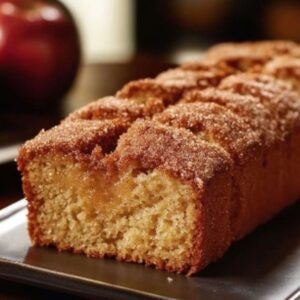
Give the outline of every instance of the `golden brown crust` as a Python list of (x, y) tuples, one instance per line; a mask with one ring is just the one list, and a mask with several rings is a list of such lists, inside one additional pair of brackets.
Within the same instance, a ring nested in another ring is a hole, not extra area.
[(25, 143), (20, 149), (18, 157), (18, 165), (20, 170), (23, 171), (26, 164), (28, 162), (38, 155), (44, 155), (49, 152), (67, 154), (71, 154), (75, 156), (79, 156), (90, 155), (96, 146), (103, 154), (112, 151), (116, 146), (117, 141), (119, 137), (129, 127), (128, 123), (118, 123), (110, 121), (77, 120), (70, 122), (66, 122), (47, 131), (42, 130), (35, 138)]
[(264, 67), (262, 71), (263, 72), (267, 74), (269, 74), (276, 77), (280, 79), (286, 80), (291, 83), (294, 87), (296, 89), (300, 90), (300, 54), (298, 57), (284, 56), (278, 56), (268, 62)]
[(188, 103), (201, 102), (216, 103), (225, 107), (243, 119), (258, 135), (261, 142), (264, 146), (268, 147), (278, 138), (278, 134), (276, 130), (277, 124), (268, 109), (263, 106), (258, 98), (250, 95), (242, 95), (225, 90), (213, 89), (207, 89), (202, 91), (193, 91), (187, 94), (181, 99), (180, 103)]
[(218, 44), (209, 48), (207, 52), (205, 57), (217, 57), (222, 56), (226, 57), (231, 56), (240, 57), (256, 55), (267, 56), (281, 55), (286, 54), (293, 53), (294, 49), (298, 47), (298, 44), (288, 40), (279, 40), (275, 41), (266, 41), (256, 42), (258, 41), (253, 42), (225, 43)]
[(229, 43), (221, 44), (214, 46), (208, 50), (205, 56), (205, 60), (209, 61), (213, 64), (218, 64), (223, 63), (231, 67), (244, 71), (248, 71), (249, 69), (260, 70), (262, 65), (271, 60), (274, 56), (279, 55), (297, 55), (296, 49), (299, 49), (299, 46), (295, 43), (288, 41), (264, 41), (260, 42)]
[(220, 83), (220, 88), (244, 95), (251, 95), (258, 98), (261, 102), (271, 113), (273, 118), (277, 123), (277, 132), (281, 139), (284, 139), (288, 134), (292, 132), (293, 128), (298, 127), (300, 121), (299, 117), (300, 113), (300, 109), (299, 94), (292, 90), (289, 84), (285, 82), (266, 75), (256, 74), (249, 74), (245, 73), (245, 74), (232, 75), (225, 79)]
[(199, 65), (195, 65), (191, 64), (187, 64), (175, 69), (171, 69), (160, 74), (155, 79), (166, 86), (175, 86), (180, 87), (186, 91), (190, 89), (202, 89), (213, 86), (217, 86), (222, 79), (230, 72), (223, 69), (210, 67), (206, 67), (202, 66), (202, 70)]
[[(36, 221), (39, 202), (30, 181), (28, 165), (34, 158), (38, 159), (50, 153), (69, 157), (85, 165), (91, 174), (104, 170), (108, 182), (115, 174), (121, 174), (133, 168), (146, 173), (152, 170), (160, 170), (190, 186), (197, 196), (197, 228), (193, 231), (194, 243), (188, 258), (180, 267), (173, 266), (157, 256), (143, 262), (159, 269), (180, 272), (196, 272), (222, 255), (233, 241), (240, 238), (300, 196), (300, 187), (296, 180), (300, 175), (298, 167), (300, 160), (297, 150), (299, 143), (300, 127), (299, 74), (299, 46), (291, 41), (270, 42), (231, 44), (223, 44), (210, 49), (203, 60), (185, 64), (175, 69), (169, 70), (152, 79), (137, 80), (125, 85), (115, 96), (101, 99), (73, 113), (58, 126), (41, 133), (22, 147), (18, 157), (18, 166), (23, 174), (23, 187), (29, 203), (29, 228), (32, 239), (38, 245), (55, 245), (60, 250), (82, 251), (81, 249), (40, 238)], [(116, 256), (120, 260), (141, 262), (141, 258), (121, 254)], [(111, 252), (97, 252), (87, 252), (92, 257), (113, 256)]]
[(245, 163), (247, 160), (247, 156), (252, 156), (257, 149), (261, 144), (258, 134), (252, 130), (252, 128), (239, 117), (223, 106), (213, 103), (197, 102), (199, 103), (180, 104), (170, 107), (162, 113), (155, 116), (156, 121), (176, 127), (188, 129), (203, 139), (211, 143), (215, 143), (219, 144), (231, 154), (235, 158)]
[(134, 81), (133, 81), (124, 86), (117, 94), (117, 97), (125, 99), (129, 99), (135, 103), (144, 105), (145, 112), (151, 115), (162, 110), (169, 105), (177, 102), (181, 95), (183, 91), (182, 87), (175, 85), (165, 85), (162, 83), (153, 79), (143, 79)]
[[(148, 171), (154, 169), (159, 169), (170, 174), (176, 178), (180, 178), (184, 182), (190, 182), (197, 194), (198, 200), (197, 204), (198, 208), (198, 224), (194, 236), (194, 245), (191, 255), (191, 262), (181, 270), (175, 270), (178, 272), (185, 271), (191, 274), (205, 267), (209, 262), (213, 261), (222, 256), (229, 246), (232, 240), (232, 236), (230, 226), (230, 211), (229, 213), (231, 188), (231, 175), (233, 163), (231, 158), (223, 148), (205, 141), (186, 129), (179, 128), (163, 125), (155, 121), (139, 121), (132, 125), (126, 134), (121, 137), (117, 148), (114, 154), (117, 158), (118, 167), (125, 170), (133, 165), (138, 169)], [(219, 207), (218, 212), (213, 209), (216, 205)]]
[(144, 117), (143, 105), (135, 103), (132, 101), (121, 99), (114, 97), (105, 97), (93, 102), (74, 112), (69, 115), (64, 121), (81, 120), (114, 120), (118, 122), (132, 122), (138, 118)]
[(147, 170), (148, 169), (160, 168), (171, 173), (175, 176), (187, 180), (191, 180), (201, 190), (204, 184), (214, 177), (219, 172), (223, 172), (229, 170), (232, 163), (228, 154), (221, 148), (197, 137), (186, 129), (176, 128), (169, 126), (163, 125), (155, 121), (136, 121), (131, 127), (120, 139), (114, 155), (118, 156), (118, 164), (121, 169), (125, 169), (130, 164), (136, 164), (139, 168)]
[(154, 79), (145, 79), (133, 81), (124, 86), (117, 94), (117, 97), (124, 99), (129, 99), (133, 102), (144, 106), (145, 113), (151, 115), (164, 110), (168, 105), (176, 104), (183, 94), (189, 90), (198, 89), (203, 89), (213, 85), (214, 86), (218, 85), (221, 80), (227, 75), (229, 74), (229, 71), (224, 69), (207, 67), (201, 70), (193, 70), (193, 66), (187, 67), (182, 66), (181, 68), (174, 68), (160, 74)]

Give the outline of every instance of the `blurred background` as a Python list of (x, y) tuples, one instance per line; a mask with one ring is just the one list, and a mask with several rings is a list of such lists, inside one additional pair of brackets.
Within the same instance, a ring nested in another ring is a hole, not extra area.
[[(22, 198), (21, 180), (14, 161), (19, 145), (39, 132), (42, 128), (46, 129), (56, 124), (71, 111), (103, 96), (113, 94), (127, 82), (138, 78), (154, 76), (160, 72), (177, 64), (201, 56), (202, 51), (216, 42), (270, 39), (288, 39), (300, 41), (300, 0), (146, 0), (0, 0), (0, 188), (0, 209)], [(17, 299), (40, 298), (41, 290), (0, 281), (1, 288), (0, 299)], [(55, 295), (51, 298), (62, 298), (61, 294)]]
[[(149, 0), (18, 0), (0, 0), (0, 166), (9, 165), (15, 156), (19, 144), (38, 133), (41, 128), (50, 128), (71, 111), (89, 102), (106, 95), (113, 94), (127, 82), (136, 78), (154, 76), (161, 71), (174, 65), (201, 56), (201, 52), (211, 45), (218, 42), (269, 39), (291, 39), (300, 42), (300, 1), (294, 0)], [(11, 172), (17, 178), (17, 174), (13, 165), (13, 170), (0, 171), (0, 179), (10, 178), (7, 172)], [(6, 186), (11, 186), (11, 190), (20, 192), (20, 187), (10, 179)]]
[(300, 40), (300, 1), (296, 0), (172, 0), (155, 0), (150, 1), (144, 0), (61, 0), (68, 6), (75, 18), (80, 31), (85, 62), (104, 61), (112, 62), (128, 60), (138, 53), (148, 53), (167, 56), (173, 62), (180, 62), (200, 53), (199, 51), (216, 42), (232, 40), (281, 39), (287, 39)]
[[(104, 95), (115, 93), (125, 82), (139, 77), (152, 76), (165, 68), (200, 56), (202, 51), (212, 44), (223, 41), (234, 41), (268, 39), (285, 39), (300, 40), (300, 0), (166, 0), (162, 1), (156, 0), (60, 0), (68, 12), (64, 11), (56, 0), (0, 0), (0, 99), (1, 107), (0, 132), (24, 129), (24, 123), (30, 122), (30, 135), (41, 127), (50, 127), (61, 117), (81, 106)], [(75, 25), (68, 21), (66, 14), (72, 14)], [(57, 119), (46, 117), (51, 112), (57, 115)], [(71, 26), (76, 26), (78, 38), (74, 32)], [(0, 137), (0, 144), (6, 143), (5, 138)], [(40, 57), (46, 51), (54, 53)], [(38, 20), (38, 14), (43, 21)]]

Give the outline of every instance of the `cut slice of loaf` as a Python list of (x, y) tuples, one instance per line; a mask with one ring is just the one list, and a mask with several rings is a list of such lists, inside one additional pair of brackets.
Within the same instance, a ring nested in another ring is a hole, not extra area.
[[(90, 147), (81, 143), (81, 136), (77, 136), (72, 151), (66, 153), (64, 148), (56, 138), (60, 133), (56, 129), (45, 133), (21, 150), (19, 163), (24, 175), (24, 188), (29, 200), (29, 231), (35, 244), (40, 245), (54, 245), (61, 250), (69, 249), (96, 257), (111, 256), (130, 261), (145, 262), (170, 271), (196, 271), (200, 265), (204, 266), (211, 260), (220, 256), (227, 248), (231, 239), (229, 230), (230, 170), (231, 161), (225, 151), (194, 136), (185, 130), (160, 125), (155, 122), (143, 121), (135, 124), (119, 142), (118, 147), (113, 154), (103, 157), (101, 140), (91, 153), (81, 151)], [(58, 128), (65, 133), (67, 124)], [(218, 214), (212, 209), (216, 204), (219, 208)], [(207, 154), (205, 158), (200, 156), (198, 152)], [(46, 149), (50, 142), (53, 150)], [(41, 144), (40, 140), (47, 140), (46, 144)], [(202, 248), (207, 250), (197, 254)]]
[[(29, 233), (34, 244), (40, 246), (54, 246), (61, 250), (68, 250), (94, 257), (115, 257), (120, 260), (144, 263), (167, 271), (194, 273), (223, 255), (232, 242), (239, 239), (295, 201), (300, 195), (300, 98), (296, 78), (273, 69), (284, 69), (287, 64), (282, 55), (292, 60), (298, 59), (299, 45), (281, 41), (217, 46), (208, 52), (204, 60), (187, 64), (160, 74), (156, 78), (133, 81), (121, 89), (116, 96), (103, 98), (71, 114), (59, 125), (47, 131), (43, 131), (35, 138), (25, 144), (20, 150), (17, 162), (22, 175), (24, 192), (29, 203)], [(297, 74), (297, 65), (294, 65), (293, 74)]]

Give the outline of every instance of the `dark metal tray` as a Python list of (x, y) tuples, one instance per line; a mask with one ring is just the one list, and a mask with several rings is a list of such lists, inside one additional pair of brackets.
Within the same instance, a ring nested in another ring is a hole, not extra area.
[(26, 228), (26, 201), (22, 200), (0, 212), (0, 277), (16, 280), (31, 284), (63, 290), (85, 296), (100, 296), (113, 299), (143, 299), (147, 298), (170, 299), (203, 299), (207, 300), (216, 299), (285, 299), (294, 300), (300, 298), (300, 203), (289, 208), (271, 222), (263, 226), (241, 241), (234, 244), (223, 258), (195, 276), (188, 278), (183, 275), (172, 274), (135, 264), (117, 262), (111, 259), (93, 259), (69, 253), (58, 253), (55, 249), (31, 247)]

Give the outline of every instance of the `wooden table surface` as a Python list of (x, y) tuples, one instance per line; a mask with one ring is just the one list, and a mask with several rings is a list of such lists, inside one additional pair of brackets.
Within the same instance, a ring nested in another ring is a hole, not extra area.
[[(160, 57), (138, 56), (128, 63), (108, 64), (92, 64), (83, 66), (72, 89), (62, 102), (61, 107), (50, 113), (30, 113), (20, 112), (16, 113), (0, 111), (0, 209), (22, 198), (21, 180), (14, 161), (1, 162), (1, 152), (6, 146), (21, 143), (25, 140), (35, 135), (41, 128), (49, 128), (58, 122), (58, 120), (71, 111), (83, 105), (100, 97), (113, 94), (124, 84), (129, 81), (135, 79), (154, 76), (161, 71), (172, 66)], [(0, 279), (0, 299), (81, 299), (73, 295), (69, 295), (56, 291), (51, 291), (46, 289)], [(14, 155), (15, 151), (13, 147), (8, 149), (8, 154)]]

